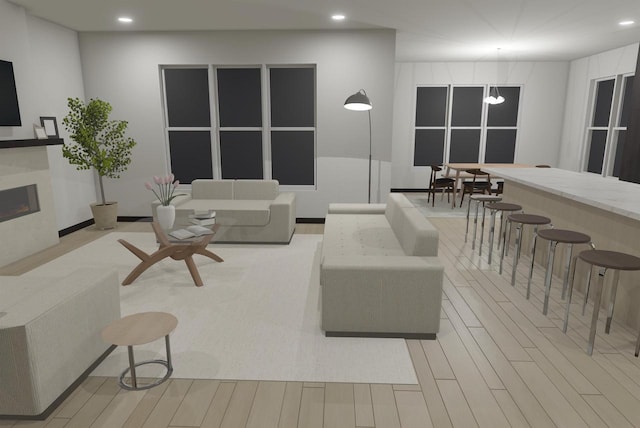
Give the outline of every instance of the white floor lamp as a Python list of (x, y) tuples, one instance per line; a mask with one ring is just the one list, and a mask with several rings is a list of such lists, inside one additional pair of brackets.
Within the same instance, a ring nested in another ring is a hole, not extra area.
[(358, 111), (368, 111), (369, 127), (369, 159), (368, 182), (368, 203), (371, 203), (371, 178), (372, 156), (372, 141), (371, 118), (370, 110), (372, 109), (372, 104), (363, 88), (356, 93), (348, 97), (344, 103), (344, 107), (349, 110)]

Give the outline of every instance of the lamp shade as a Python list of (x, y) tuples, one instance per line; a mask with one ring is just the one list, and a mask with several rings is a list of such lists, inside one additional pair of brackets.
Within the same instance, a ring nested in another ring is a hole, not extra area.
[(483, 101), (488, 104), (494, 105), (503, 103), (506, 99), (500, 95), (499, 92), (498, 88), (494, 86), (490, 88), (489, 96), (485, 98), (484, 99)]
[(347, 98), (344, 104), (344, 107), (349, 110), (362, 111), (366, 111), (372, 109), (372, 105), (365, 91), (362, 88), (361, 90)]

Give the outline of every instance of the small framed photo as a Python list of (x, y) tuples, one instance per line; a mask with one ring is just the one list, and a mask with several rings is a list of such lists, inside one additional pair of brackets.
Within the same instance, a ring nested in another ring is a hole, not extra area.
[(48, 138), (59, 138), (59, 135), (57, 121), (55, 117), (40, 117), (40, 122), (42, 127), (43, 127)]
[(35, 135), (37, 139), (48, 139), (49, 137), (47, 135), (44, 127), (38, 126), (34, 124), (34, 129)]

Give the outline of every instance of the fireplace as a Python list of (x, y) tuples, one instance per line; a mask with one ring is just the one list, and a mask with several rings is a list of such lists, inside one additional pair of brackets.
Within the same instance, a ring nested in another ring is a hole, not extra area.
[(0, 191), (0, 222), (2, 222), (30, 214), (40, 211), (40, 206), (38, 198), (37, 186), (34, 184), (23, 186)]

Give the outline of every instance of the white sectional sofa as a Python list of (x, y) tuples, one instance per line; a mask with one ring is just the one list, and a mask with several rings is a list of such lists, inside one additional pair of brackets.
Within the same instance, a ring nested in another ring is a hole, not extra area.
[[(196, 211), (212, 210), (216, 212), (216, 221), (221, 227), (214, 238), (214, 242), (276, 243), (289, 244), (295, 229), (296, 215), (295, 194), (287, 192), (280, 193), (278, 180), (226, 180), (198, 179), (193, 181), (191, 194), (175, 198), (171, 203), (176, 206), (176, 228), (190, 225), (188, 215)], [(156, 212), (157, 200), (152, 205), (154, 219), (157, 219)]]
[(438, 232), (431, 224), (401, 193), (391, 193), (383, 212), (381, 207), (360, 206), (349, 204), (332, 204), (326, 217), (322, 249), (320, 275), (322, 310), (322, 328), (327, 336), (400, 337), (409, 338), (434, 339), (439, 330), (444, 267), (437, 257), (438, 245)]
[(103, 328), (114, 320), (120, 318), (120, 307), (119, 282), (117, 273), (112, 270), (81, 269), (65, 277), (53, 280), (46, 278), (1, 276), (0, 281), (0, 376), (0, 415), (39, 416), (44, 417), (53, 409), (51, 405), (111, 349), (110, 345), (102, 341), (100, 333)]

